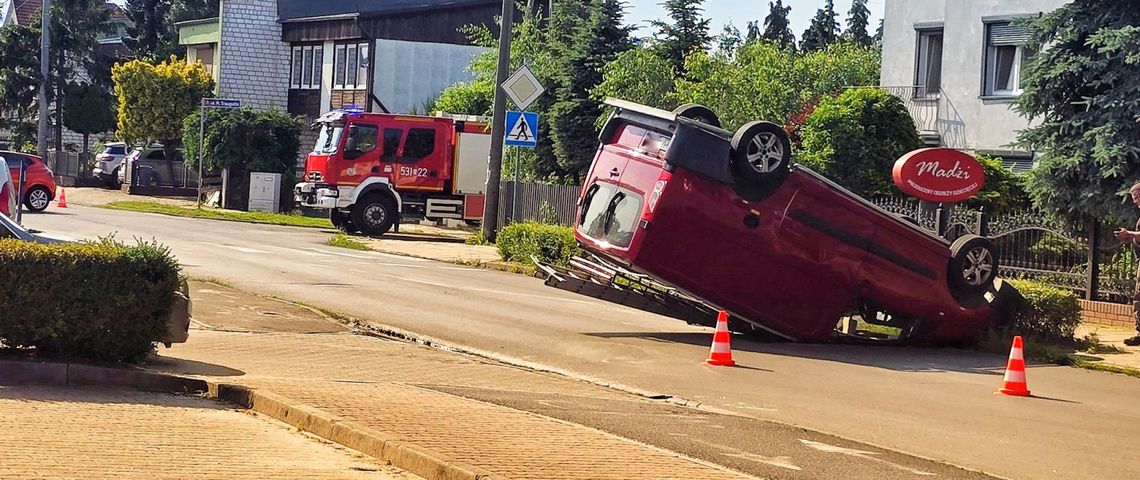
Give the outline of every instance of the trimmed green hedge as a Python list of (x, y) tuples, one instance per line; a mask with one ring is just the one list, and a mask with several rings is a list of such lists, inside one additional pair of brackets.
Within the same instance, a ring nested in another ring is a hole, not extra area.
[(496, 238), (496, 244), (500, 254), (504, 260), (527, 263), (532, 263), (531, 256), (535, 256), (541, 261), (564, 266), (568, 265), (571, 257), (579, 253), (579, 248), (574, 236), (572, 227), (531, 222), (510, 224), (501, 229)]
[(1006, 280), (1018, 290), (1025, 299), (1024, 303), (1020, 305), (1015, 316), (1013, 330), (1019, 334), (1030, 335), (1038, 339), (1053, 341), (1071, 341), (1080, 322), (1081, 310), (1077, 295), (1071, 291), (1058, 288), (1039, 282), (1028, 280)]
[(153, 351), (155, 342), (166, 332), (166, 323), (180, 283), (180, 267), (167, 248), (153, 243), (141, 243), (129, 246), (112, 240), (83, 243), (38, 244), (13, 240), (0, 240), (0, 342), (9, 348), (34, 348), (36, 355), (114, 361), (134, 361)]

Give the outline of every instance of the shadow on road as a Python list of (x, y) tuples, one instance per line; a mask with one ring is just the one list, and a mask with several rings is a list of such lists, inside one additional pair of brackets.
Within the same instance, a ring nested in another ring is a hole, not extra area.
[(165, 373), (181, 375), (222, 376), (241, 376), (246, 375), (244, 371), (239, 370), (219, 365), (195, 361), (176, 358), (159, 356), (155, 355), (148, 359), (143, 366), (150, 370)]
[[(790, 357), (812, 359), (888, 369), (907, 372), (936, 372), (941, 371), (971, 373), (1000, 376), (1005, 368), (1007, 359), (1002, 356), (986, 353), (944, 348), (905, 347), (882, 345), (855, 345), (788, 343), (762, 343), (750, 340), (740, 335), (732, 335), (732, 350)], [(680, 343), (708, 347), (711, 343), (711, 334), (695, 332), (595, 332), (584, 334), (592, 337), (612, 339), (623, 338), (636, 338), (660, 342)]]

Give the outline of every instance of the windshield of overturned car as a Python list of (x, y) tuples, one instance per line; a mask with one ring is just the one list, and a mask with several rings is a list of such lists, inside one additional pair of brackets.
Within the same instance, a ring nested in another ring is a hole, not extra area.
[(336, 154), (344, 128), (344, 123), (322, 123), (320, 126), (318, 137), (314, 147), (313, 153), (327, 155)]

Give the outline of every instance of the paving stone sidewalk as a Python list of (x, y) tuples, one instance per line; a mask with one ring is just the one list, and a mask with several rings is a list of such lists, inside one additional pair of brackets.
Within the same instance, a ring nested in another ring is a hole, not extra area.
[[(651, 401), (620, 392), (550, 374), (538, 373), (473, 357), (435, 350), (416, 344), (349, 333), (314, 333), (266, 332), (263, 327), (250, 332), (193, 329), (188, 343), (165, 349), (147, 367), (154, 370), (198, 376), (220, 382), (240, 384), (261, 389), (367, 427), (385, 431), (402, 440), (434, 450), (458, 462), (464, 462), (511, 479), (593, 479), (680, 478), (721, 479), (750, 477), (593, 429), (529, 413), (459, 397), (436, 390), (469, 387), (511, 392), (528, 392), (631, 401)], [(234, 316), (201, 319), (220, 330), (232, 323), (249, 321)], [(253, 304), (273, 301), (250, 296), (242, 303)], [(194, 301), (210, 303), (210, 296), (203, 294)], [(257, 312), (259, 308), (254, 304), (243, 311)]]
[(0, 479), (50, 478), (91, 479), (153, 478), (158, 479), (345, 479), (412, 480), (420, 478), (358, 453), (300, 433), (282, 423), (203, 398), (115, 389), (71, 387), (0, 386)]

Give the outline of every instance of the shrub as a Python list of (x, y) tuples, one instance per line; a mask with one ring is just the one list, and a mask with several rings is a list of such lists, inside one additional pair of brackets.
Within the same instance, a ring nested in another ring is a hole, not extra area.
[(803, 146), (800, 156), (803, 163), (830, 177), (842, 185), (865, 197), (890, 196), (896, 193), (891, 177), (892, 168), (897, 159), (907, 152), (924, 147), (912, 119), (899, 98), (877, 89), (850, 89), (836, 97), (824, 99), (808, 117), (807, 122), (801, 131)]
[(1080, 320), (1081, 309), (1077, 296), (1073, 292), (1030, 280), (1008, 280), (1021, 294), (1026, 301), (1019, 307), (1014, 319), (1013, 331), (1017, 333), (1046, 341), (1071, 341)]
[(571, 257), (578, 254), (579, 250), (572, 228), (564, 226), (544, 224), (532, 222), (510, 224), (499, 231), (496, 243), (501, 256), (504, 260), (528, 263), (533, 263), (531, 257), (537, 257), (540, 261), (564, 266), (568, 265)]
[(153, 344), (166, 332), (168, 316), (180, 285), (180, 268), (167, 248), (151, 243), (141, 243), (131, 246), (110, 240), (96, 242), (43, 245), (12, 240), (0, 240), (0, 341), (9, 348), (34, 348), (38, 356), (73, 357), (114, 361), (136, 360), (153, 351)]

